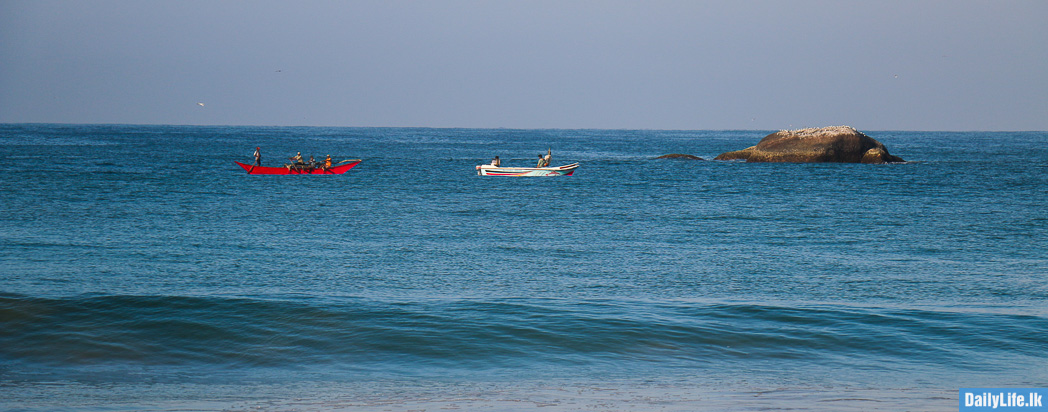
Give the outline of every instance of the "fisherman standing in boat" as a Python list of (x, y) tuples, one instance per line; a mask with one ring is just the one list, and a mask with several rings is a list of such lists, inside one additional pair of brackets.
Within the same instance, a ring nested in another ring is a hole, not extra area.
[(260, 166), (261, 159), (260, 148), (261, 147), (256, 147), (256, 149), (253, 154), (255, 159), (255, 166)]
[(499, 156), (495, 156), (495, 157), (491, 163), (491, 165), (496, 167), (500, 167), (501, 163)]

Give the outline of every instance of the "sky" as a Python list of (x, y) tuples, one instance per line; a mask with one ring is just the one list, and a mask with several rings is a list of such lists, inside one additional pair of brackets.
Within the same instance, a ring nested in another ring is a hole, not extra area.
[(848, 124), (861, 130), (968, 130), (989, 131), (1048, 130), (1048, 0), (858, 1), (577, 1), (573, 0), (497, 1), (311, 1), (0, 0), (0, 123), (82, 123), (310, 126), (720, 130), (773, 130)]

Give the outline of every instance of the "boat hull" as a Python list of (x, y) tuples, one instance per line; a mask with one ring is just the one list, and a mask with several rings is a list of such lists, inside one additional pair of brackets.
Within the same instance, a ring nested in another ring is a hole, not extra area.
[(311, 174), (342, 174), (359, 164), (362, 160), (355, 160), (350, 162), (331, 167), (326, 169), (321, 167), (315, 168), (302, 168), (302, 169), (283, 167), (275, 167), (255, 166), (238, 162), (234, 162), (242, 167), (248, 174), (257, 175), (288, 175)]
[(477, 174), (483, 176), (500, 176), (523, 177), (548, 176), (571, 176), (579, 166), (578, 162), (573, 164), (556, 167), (529, 168), (527, 167), (498, 167), (491, 165), (480, 165), (476, 166)]

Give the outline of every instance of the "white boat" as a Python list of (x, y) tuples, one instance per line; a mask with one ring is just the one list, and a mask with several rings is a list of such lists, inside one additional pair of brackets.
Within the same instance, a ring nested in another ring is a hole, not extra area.
[(499, 167), (489, 164), (475, 166), (479, 176), (571, 176), (575, 170), (580, 166), (577, 162), (572, 164), (556, 167)]

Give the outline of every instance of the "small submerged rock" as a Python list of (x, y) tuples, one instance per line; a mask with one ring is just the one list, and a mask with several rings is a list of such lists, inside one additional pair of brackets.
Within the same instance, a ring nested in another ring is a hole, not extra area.
[(675, 159), (696, 160), (705, 160), (702, 158), (697, 156), (686, 154), (682, 154), (676, 153), (678, 154), (669, 154), (660, 156), (655, 159)]
[(742, 150), (724, 153), (716, 157), (715, 160), (745, 160), (749, 162), (790, 162), (811, 163), (828, 162), (851, 163), (883, 163), (904, 162), (901, 158), (889, 154), (883, 144), (849, 126), (833, 126), (835, 127), (812, 128), (796, 130), (783, 130), (766, 136), (756, 145)]

